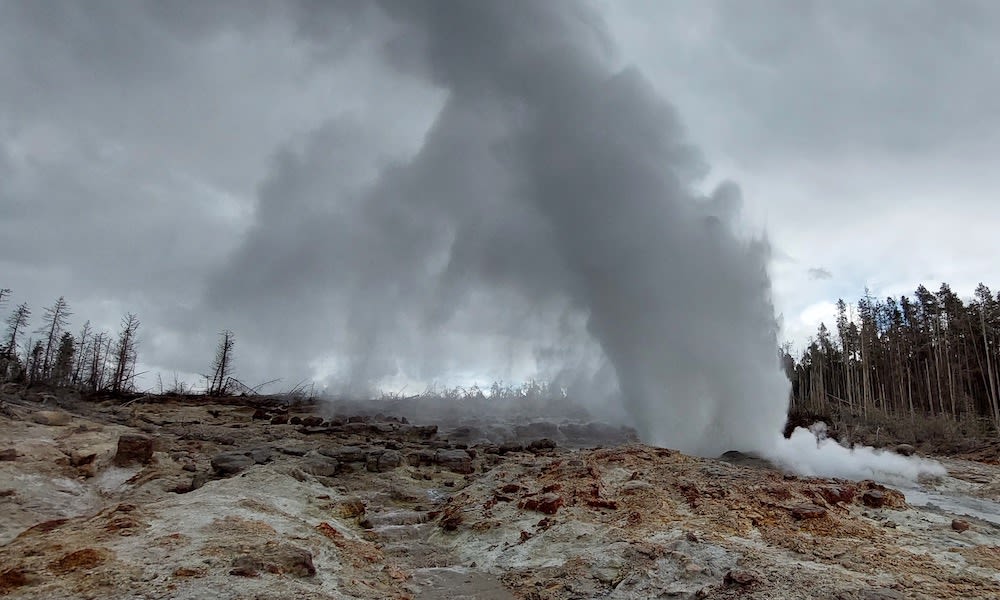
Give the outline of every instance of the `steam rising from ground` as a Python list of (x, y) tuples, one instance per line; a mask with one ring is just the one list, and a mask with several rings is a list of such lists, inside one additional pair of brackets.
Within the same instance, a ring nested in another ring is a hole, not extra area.
[[(802, 437), (781, 441), (789, 387), (778, 365), (775, 319), (767, 274), (768, 243), (738, 234), (739, 188), (726, 182), (707, 195), (696, 190), (706, 170), (698, 153), (686, 141), (675, 113), (637, 70), (615, 70), (608, 37), (598, 16), (576, 1), (440, 2), (409, 0), (381, 3), (392, 34), (383, 51), (401, 79), (428, 82), (443, 99), (440, 111), (413, 157), (374, 168), (359, 157), (369, 134), (347, 122), (332, 123), (309, 139), (301, 152), (284, 155), (261, 191), (257, 225), (212, 294), (220, 306), (243, 302), (270, 302), (294, 313), (280, 325), (307, 336), (321, 324), (329, 345), (344, 350), (325, 357), (339, 381), (363, 387), (398, 378), (430, 381), (467, 370), (487, 376), (528, 370), (636, 427), (644, 441), (711, 456), (733, 448), (792, 457), (798, 471), (840, 472), (842, 463), (859, 460), (829, 446), (805, 453)], [(288, 290), (283, 296), (260, 299), (261, 288)], [(359, 27), (381, 22), (349, 13)], [(902, 463), (885, 463), (887, 470), (903, 469)]]
[(821, 422), (808, 429), (796, 427), (790, 439), (778, 446), (772, 455), (774, 460), (785, 467), (806, 476), (824, 476), (851, 479), (872, 479), (891, 482), (916, 482), (920, 476), (942, 476), (946, 474), (945, 469), (937, 462), (916, 457), (907, 457), (887, 451), (861, 446), (850, 449), (843, 447), (834, 440), (827, 437), (825, 424)]

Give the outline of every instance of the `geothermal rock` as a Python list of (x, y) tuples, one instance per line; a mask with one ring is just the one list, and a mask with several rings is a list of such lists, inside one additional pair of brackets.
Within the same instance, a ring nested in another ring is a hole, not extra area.
[(148, 436), (139, 434), (122, 434), (118, 440), (114, 463), (118, 466), (125, 466), (136, 463), (141, 464), (148, 464), (152, 458), (153, 452), (153, 439)]
[(894, 451), (898, 454), (905, 456), (912, 456), (916, 451), (915, 447), (909, 444), (900, 444), (894, 447)]
[(34, 423), (51, 426), (64, 426), (69, 424), (71, 419), (67, 413), (60, 411), (52, 411), (45, 410), (32, 413), (31, 418)]
[(403, 457), (401, 453), (395, 450), (385, 450), (368, 453), (366, 460), (366, 467), (369, 472), (385, 472), (403, 465)]
[(329, 477), (336, 475), (340, 464), (335, 460), (324, 456), (312, 456), (305, 459), (300, 465), (301, 470), (306, 473), (316, 476)]
[(333, 458), (342, 463), (366, 462), (366, 451), (360, 447), (356, 446), (341, 446), (335, 447), (320, 448), (318, 452), (323, 455)]
[(886, 505), (886, 498), (884, 493), (878, 490), (868, 490), (862, 496), (862, 501), (865, 506), (872, 508), (880, 508)]
[(211, 459), (211, 464), (216, 473), (226, 476), (230, 476), (239, 473), (255, 464), (254, 459), (244, 454), (236, 452), (224, 452), (216, 455)]
[(793, 518), (797, 520), (816, 519), (825, 517), (827, 513), (826, 509), (813, 505), (799, 505), (790, 508), (790, 512)]
[(473, 472), (472, 460), (469, 454), (463, 450), (438, 450), (434, 457), (434, 462), (444, 468), (457, 473), (464, 474), (468, 474)]
[(313, 415), (315, 416), (309, 416), (301, 419), (301, 425), (305, 427), (319, 427), (323, 425), (324, 420), (322, 417)]
[(555, 441), (549, 438), (542, 438), (531, 441), (528, 445), (528, 449), (534, 452), (543, 450), (554, 449), (558, 446)]
[(518, 507), (528, 510), (538, 511), (544, 514), (552, 515), (556, 514), (558, 510), (564, 503), (563, 498), (557, 494), (553, 493), (547, 493), (523, 499)]

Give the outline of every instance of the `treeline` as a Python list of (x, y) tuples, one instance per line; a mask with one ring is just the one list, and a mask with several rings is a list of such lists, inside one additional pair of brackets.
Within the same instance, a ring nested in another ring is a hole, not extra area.
[[(27, 303), (21, 303), (12, 309), (6, 319), (6, 330), (0, 344), (0, 381), (28, 384), (45, 384), (60, 387), (73, 387), (84, 391), (120, 393), (133, 392), (136, 371), (139, 318), (130, 312), (123, 317), (117, 336), (105, 331), (94, 331), (88, 319), (76, 336), (68, 330), (71, 308), (62, 296), (52, 306), (44, 308), (39, 324), (32, 329), (32, 312)], [(0, 309), (6, 309), (11, 295), (11, 289), (0, 289)]]
[(920, 285), (911, 297), (875, 299), (868, 292), (853, 306), (838, 300), (836, 320), (832, 332), (823, 322), (801, 356), (796, 360), (785, 346), (783, 354), (785, 371), (792, 383), (792, 406), (801, 410), (818, 412), (847, 411), (868, 418), (873, 411), (913, 420), (925, 416), (987, 420), (1000, 431), (1000, 401), (998, 397), (1000, 352), (1000, 294), (994, 295), (987, 286), (979, 284), (972, 299), (964, 303), (946, 283), (935, 293)]
[[(130, 393), (135, 391), (137, 357), (139, 320), (135, 314), (129, 313), (122, 317), (117, 335), (104, 331), (94, 331), (88, 319), (76, 336), (68, 330), (71, 311), (65, 297), (61, 297), (51, 306), (45, 308), (39, 325), (32, 329), (32, 311), (26, 302), (15, 306), (6, 318), (6, 330), (0, 342), (0, 381), (30, 385), (41, 384), (57, 387), (67, 387), (87, 392)], [(276, 381), (269, 381), (252, 388), (232, 377), (235, 336), (231, 330), (221, 332), (218, 348), (209, 373), (205, 375), (205, 394), (213, 396), (226, 396), (234, 393), (255, 394), (263, 387)], [(12, 290), (3, 287), (0, 291), (0, 310), (7, 310)], [(185, 383), (177, 381), (176, 376), (169, 393), (185, 393), (189, 391)], [(164, 392), (161, 380), (158, 391)]]

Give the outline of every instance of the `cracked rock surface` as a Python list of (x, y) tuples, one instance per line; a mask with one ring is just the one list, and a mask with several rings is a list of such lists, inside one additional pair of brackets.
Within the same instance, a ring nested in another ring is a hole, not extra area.
[[(594, 424), (532, 422), (444, 427), (383, 415), (331, 414), (327, 405), (293, 405), (276, 398), (218, 399), (173, 396), (123, 401), (66, 399), (43, 405), (26, 396), (8, 402), (0, 427), (0, 596), (15, 598), (292, 598), (529, 599), (762, 598), (919, 599), (1000, 597), (1000, 528), (987, 518), (951, 512), (948, 506), (908, 504), (903, 493), (872, 482), (793, 477), (759, 464), (697, 458), (632, 442), (626, 432)], [(946, 462), (951, 476), (925, 485), (927, 493), (958, 494), (988, 507), (996, 505), (1000, 466), (954, 459)], [(479, 435), (490, 427), (505, 432), (504, 437)]]

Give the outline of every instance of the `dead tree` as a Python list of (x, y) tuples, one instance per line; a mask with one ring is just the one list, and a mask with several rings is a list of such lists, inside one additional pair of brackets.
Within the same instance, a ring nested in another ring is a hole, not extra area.
[(6, 320), (7, 326), (4, 345), (0, 349), (0, 378), (8, 380), (17, 380), (21, 378), (24, 372), (17, 354), (19, 337), (26, 328), (31, 312), (27, 304), (22, 302)]
[(232, 355), (235, 342), (233, 332), (228, 329), (220, 333), (221, 339), (218, 346), (212, 369), (212, 375), (210, 381), (208, 392), (209, 396), (223, 396), (227, 394), (229, 381), (232, 368)]
[(115, 346), (114, 367), (111, 383), (111, 392), (116, 394), (126, 391), (131, 388), (137, 356), (137, 331), (140, 323), (136, 315), (128, 312), (122, 319), (120, 332)]
[(89, 369), (85, 381), (86, 386), (90, 391), (95, 392), (104, 389), (105, 383), (104, 373), (110, 349), (111, 340), (107, 333), (102, 331), (94, 335), (93, 339), (89, 347), (88, 356)]
[(89, 343), (92, 333), (90, 321), (85, 322), (77, 340), (76, 362), (72, 376), (72, 385), (78, 385), (81, 381), (84, 367), (89, 363), (88, 358)]
[(44, 350), (40, 373), (42, 379), (50, 379), (52, 364), (55, 357), (63, 330), (68, 324), (68, 317), (72, 314), (64, 297), (59, 297), (53, 306), (45, 309), (45, 313), (42, 318), (43, 324), (36, 332), (44, 336)]

